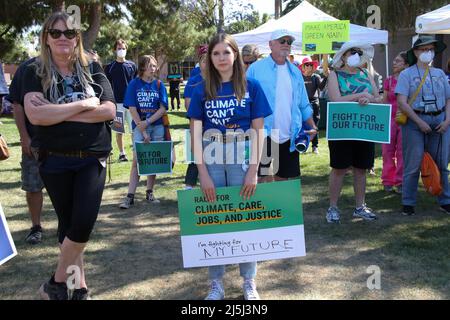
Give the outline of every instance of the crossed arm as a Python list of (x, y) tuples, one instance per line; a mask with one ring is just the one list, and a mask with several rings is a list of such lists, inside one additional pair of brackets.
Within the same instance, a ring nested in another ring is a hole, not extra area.
[(44, 98), (43, 94), (40, 92), (30, 92), (25, 95), (25, 112), (31, 123), (35, 125), (44, 126), (51, 126), (65, 121), (69, 121), (91, 123), (96, 123), (113, 119), (115, 115), (115, 106), (113, 102), (109, 101), (100, 102), (98, 98), (94, 97), (82, 100), (64, 104), (53, 104)]

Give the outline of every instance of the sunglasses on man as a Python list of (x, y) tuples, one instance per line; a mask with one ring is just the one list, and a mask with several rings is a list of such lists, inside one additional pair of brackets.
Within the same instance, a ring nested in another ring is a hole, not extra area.
[(47, 32), (53, 39), (59, 39), (63, 33), (67, 39), (72, 39), (76, 37), (78, 35), (78, 31), (74, 29), (68, 29), (63, 31), (58, 29), (48, 29)]
[(244, 61), (245, 66), (246, 65), (250, 65), (256, 61), (257, 60), (252, 60), (254, 61)]
[(353, 55), (357, 53), (360, 57), (361, 56), (363, 55), (363, 51), (360, 49), (358, 49), (352, 48), (350, 51), (351, 54)]
[(283, 45), (283, 44), (287, 43), (288, 45), (292, 45), (293, 41), (292, 39), (278, 39), (278, 42)]

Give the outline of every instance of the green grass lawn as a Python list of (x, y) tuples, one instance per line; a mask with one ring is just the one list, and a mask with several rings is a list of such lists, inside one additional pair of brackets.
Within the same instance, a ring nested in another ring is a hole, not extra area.
[[(308, 153), (301, 156), (303, 206), (307, 255), (301, 258), (268, 261), (259, 263), (257, 281), (260, 294), (264, 299), (450, 299), (450, 217), (439, 211), (436, 200), (420, 190), (416, 217), (403, 217), (400, 213), (400, 199), (398, 195), (385, 193), (380, 182), (381, 166), (381, 153), (379, 149), (375, 167), (377, 176), (368, 176), (367, 204), (379, 213), (379, 219), (373, 223), (352, 219), (354, 201), (351, 175), (347, 176), (340, 203), (342, 214), (340, 225), (328, 225), (325, 220), (328, 198), (329, 153), (325, 139), (320, 138), (320, 155)], [(145, 203), (145, 186), (142, 180), (136, 194), (137, 203), (129, 210), (118, 210), (119, 201), (126, 195), (131, 162), (117, 163), (118, 152), (115, 148), (111, 170), (111, 180), (106, 185), (100, 214), (86, 252), (86, 266), (87, 281), (94, 299), (203, 299), (208, 289), (207, 268), (183, 269), (182, 262), (176, 191), (183, 188), (186, 166), (183, 161), (184, 129), (189, 126), (184, 112), (171, 112), (172, 134), (175, 141), (178, 161), (172, 175), (158, 176), (155, 194), (162, 202), (156, 206)], [(30, 226), (24, 193), (20, 188), (20, 146), (18, 133), (12, 118), (1, 118), (0, 133), (6, 137), (11, 148), (11, 158), (0, 163), (0, 199), (19, 254), (0, 267), (0, 299), (37, 299), (38, 286), (49, 277), (55, 268), (58, 254), (56, 234), (56, 217), (47, 195), (45, 195), (43, 219), (44, 241), (35, 247), (23, 242)], [(228, 266), (225, 278), (226, 298), (242, 299), (241, 283), (237, 266)], [(381, 268), (381, 290), (368, 290), (366, 283), (369, 275), (366, 271), (371, 264)], [(128, 155), (132, 155), (130, 137), (125, 138)]]

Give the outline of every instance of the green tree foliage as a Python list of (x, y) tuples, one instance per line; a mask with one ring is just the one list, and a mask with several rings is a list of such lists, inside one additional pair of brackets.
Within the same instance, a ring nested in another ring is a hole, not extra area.
[(230, 34), (234, 34), (243, 32), (251, 30), (256, 28), (262, 24), (266, 23), (269, 19), (269, 15), (264, 13), (261, 19), (258, 11), (253, 11), (253, 12), (242, 17), (238, 20), (231, 23), (225, 27), (225, 32)]
[[(330, 15), (342, 20), (349, 19), (353, 23), (360, 25), (366, 25), (367, 18), (371, 15), (367, 13), (367, 8), (371, 5), (376, 5), (380, 7), (381, 11), (381, 25), (382, 29), (386, 29), (394, 32), (401, 28), (407, 28), (414, 27), (416, 17), (424, 13), (431, 11), (448, 4), (448, 0), (359, 0), (308, 0), (311, 4)], [(287, 14), (304, 0), (290, 0), (282, 14)]]
[[(115, 18), (123, 16), (120, 9), (121, 0), (100, 0), (96, 1), (88, 0), (74, 0), (70, 1), (58, 0), (45, 0), (41, 1), (29, 0), (5, 0), (0, 2), (0, 59), (8, 54), (14, 47), (17, 37), (32, 26), (41, 25), (48, 16), (54, 11), (62, 10), (69, 5), (76, 5), (80, 7), (83, 33), (85, 47), (91, 48), (96, 39), (103, 18)], [(109, 16), (105, 13), (109, 12)]]
[(147, 54), (151, 54), (157, 57), (164, 57), (166, 61), (159, 61), (159, 64), (169, 61), (174, 61), (183, 60), (194, 52), (195, 47), (201, 40), (203, 33), (197, 31), (193, 22), (186, 19), (183, 8), (178, 1), (152, 1), (151, 4), (145, 0), (139, 0), (135, 1), (130, 1), (127, 6), (132, 16), (132, 27), (133, 31), (131, 40), (133, 43), (132, 53), (133, 51), (135, 60), (138, 55)]

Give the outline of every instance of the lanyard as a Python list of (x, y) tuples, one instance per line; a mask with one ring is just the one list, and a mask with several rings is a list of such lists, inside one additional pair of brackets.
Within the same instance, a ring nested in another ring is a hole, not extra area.
[[(435, 97), (434, 86), (431, 74), (431, 69), (428, 74), (429, 74), (430, 78), (430, 80), (432, 88), (432, 92)], [(419, 75), (419, 78), (421, 78), (419, 69), (416, 63), (416, 68)], [(422, 96), (424, 95), (423, 90), (423, 86), (421, 87), (422, 95)], [(427, 68), (430, 69), (430, 67)]]

